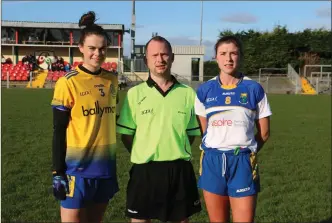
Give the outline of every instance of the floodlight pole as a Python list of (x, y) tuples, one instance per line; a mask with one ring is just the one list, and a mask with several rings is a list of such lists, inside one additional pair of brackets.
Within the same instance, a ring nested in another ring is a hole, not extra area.
[(134, 62), (135, 54), (134, 50), (135, 44), (135, 27), (136, 23), (135, 8), (135, 0), (132, 0), (132, 16), (131, 21), (132, 19), (130, 32), (131, 36), (131, 58), (130, 56), (131, 62), (131, 72), (133, 75), (134, 69)]
[(201, 2), (201, 12), (200, 27), (200, 45), (202, 45), (202, 33), (203, 19), (203, 0)]

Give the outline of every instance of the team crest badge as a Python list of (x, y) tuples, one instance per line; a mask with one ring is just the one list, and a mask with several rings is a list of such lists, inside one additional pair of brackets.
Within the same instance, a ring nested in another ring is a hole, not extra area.
[(248, 100), (247, 93), (241, 93), (240, 96), (240, 101), (238, 101), (242, 104), (247, 104), (248, 102)]
[(116, 90), (113, 84), (111, 84), (110, 87), (110, 92), (112, 96), (116, 96)]

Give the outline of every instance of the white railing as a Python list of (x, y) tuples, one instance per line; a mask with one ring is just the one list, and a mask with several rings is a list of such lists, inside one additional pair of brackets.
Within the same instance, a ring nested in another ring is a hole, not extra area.
[(331, 68), (332, 66), (332, 65), (305, 65), (304, 68), (304, 72), (303, 74), (305, 78), (307, 75), (307, 69), (312, 68), (320, 68), (320, 72), (318, 73), (323, 73), (323, 69), (326, 68)]
[(259, 75), (258, 80), (259, 84), (261, 81), (261, 77), (264, 76), (270, 76), (270, 74), (268, 73), (263, 73), (263, 71), (271, 71), (269, 72), (274, 71), (280, 71), (281, 74), (282, 72), (288, 70), (285, 68), (260, 68), (259, 71)]

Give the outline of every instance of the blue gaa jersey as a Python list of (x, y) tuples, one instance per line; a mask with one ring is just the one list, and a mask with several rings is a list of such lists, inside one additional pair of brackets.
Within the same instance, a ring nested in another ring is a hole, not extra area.
[(257, 143), (255, 140), (255, 120), (270, 116), (272, 113), (264, 90), (260, 84), (246, 77), (241, 78), (237, 85), (227, 88), (221, 85), (219, 76), (218, 76), (210, 80), (199, 86), (197, 93), (195, 104), (195, 111), (197, 115), (207, 118), (207, 130), (204, 132), (201, 147), (203, 150), (208, 149), (216, 149), (224, 151), (236, 149), (236, 147), (249, 148), (252, 152), (256, 152), (257, 148)]

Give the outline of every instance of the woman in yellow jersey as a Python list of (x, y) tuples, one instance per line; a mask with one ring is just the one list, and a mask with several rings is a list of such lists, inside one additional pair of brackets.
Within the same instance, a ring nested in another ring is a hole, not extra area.
[(108, 202), (118, 190), (118, 184), (116, 174), (115, 152), (116, 138), (115, 124), (116, 120), (117, 88), (118, 83), (117, 78), (113, 73), (103, 70), (101, 66), (105, 59), (108, 42), (107, 34), (102, 27), (95, 24), (95, 12), (89, 12), (82, 16), (79, 22), (80, 27), (84, 26), (79, 42), (79, 49), (83, 56), (83, 64), (78, 66), (75, 70), (71, 71), (57, 81), (52, 102), (54, 130), (53, 139), (53, 192), (55, 197), (61, 201), (61, 222), (100, 222), (106, 209)]

